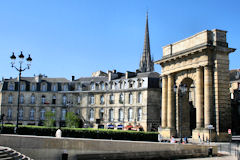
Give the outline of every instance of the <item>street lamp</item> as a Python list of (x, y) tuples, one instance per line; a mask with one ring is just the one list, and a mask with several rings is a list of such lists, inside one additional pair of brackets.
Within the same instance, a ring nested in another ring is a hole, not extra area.
[[(180, 124), (180, 143), (184, 142), (182, 140), (182, 103), (183, 93), (184, 95), (187, 91), (187, 85), (185, 84), (180, 84), (179, 89), (180, 93), (179, 94), (181, 98), (179, 99), (180, 101), (179, 106), (180, 104), (179, 108), (180, 112), (179, 114)], [(176, 93), (178, 88), (175, 84), (174, 88), (174, 92)]]
[(10, 56), (11, 61), (12, 59), (11, 66), (11, 67), (16, 69), (19, 73), (19, 77), (18, 90), (18, 96), (17, 111), (17, 119), (16, 126), (14, 130), (15, 133), (17, 133), (18, 127), (19, 116), (19, 112), (20, 96), (20, 87), (21, 77), (21, 73), (27, 69), (30, 69), (32, 59), (30, 55), (30, 53), (27, 59), (26, 57), (27, 65), (26, 67), (23, 67), (24, 59), (24, 55), (22, 54), (22, 50), (19, 56), (18, 55), (19, 59), (19, 67), (16, 67), (15, 63), (16, 57), (14, 54), (14, 53), (13, 51), (12, 56)]

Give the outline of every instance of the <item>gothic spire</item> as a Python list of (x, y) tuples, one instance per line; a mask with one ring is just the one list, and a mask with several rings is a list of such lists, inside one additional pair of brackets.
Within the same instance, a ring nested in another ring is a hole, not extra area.
[(150, 50), (150, 43), (149, 36), (148, 19), (148, 13), (147, 11), (146, 20), (145, 32), (144, 45), (143, 52), (139, 67), (141, 67), (138, 69), (142, 72), (150, 72), (154, 71), (154, 64), (151, 57)]

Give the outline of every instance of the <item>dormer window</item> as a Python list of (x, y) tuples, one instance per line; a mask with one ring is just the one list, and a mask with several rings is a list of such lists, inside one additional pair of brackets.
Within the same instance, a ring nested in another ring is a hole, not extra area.
[(66, 84), (65, 83), (63, 89), (64, 87), (64, 91), (68, 91), (68, 85)]
[(11, 82), (9, 85), (9, 90), (12, 91), (14, 90), (14, 84)]
[(36, 91), (36, 86), (37, 85), (33, 84), (31, 86), (31, 91)]
[(42, 84), (42, 90), (43, 92), (47, 91), (47, 85), (46, 84)]
[(104, 83), (101, 83), (100, 86), (101, 86), (101, 90), (104, 90)]
[(55, 92), (56, 90), (57, 92), (57, 84), (53, 84), (52, 90)]
[(90, 85), (90, 89), (93, 90), (95, 90), (95, 84), (92, 82)]
[(77, 86), (77, 90), (80, 91), (82, 90), (81, 84), (78, 84)]
[(20, 90), (23, 91), (25, 90), (25, 85), (23, 84), (20, 85)]

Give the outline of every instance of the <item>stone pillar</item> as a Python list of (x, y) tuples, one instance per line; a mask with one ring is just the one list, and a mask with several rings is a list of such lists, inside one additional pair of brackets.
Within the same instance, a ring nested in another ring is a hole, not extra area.
[(203, 128), (203, 74), (202, 67), (198, 67), (196, 70), (196, 85), (195, 83), (196, 87), (196, 127), (197, 129), (202, 128)]
[(167, 88), (168, 90), (167, 85), (168, 85), (167, 80), (167, 76), (163, 76), (162, 79), (162, 127), (165, 128), (167, 127)]
[(205, 66), (204, 69), (204, 125), (206, 129), (208, 125), (211, 124), (211, 116), (212, 94), (212, 71), (211, 71), (209, 66)]
[(168, 102), (167, 107), (168, 105), (167, 114), (167, 124), (168, 128), (174, 128), (174, 116), (173, 101), (173, 84), (174, 86), (173, 82), (174, 84), (173, 75), (171, 74), (169, 75), (168, 76), (168, 95), (167, 99), (168, 97)]

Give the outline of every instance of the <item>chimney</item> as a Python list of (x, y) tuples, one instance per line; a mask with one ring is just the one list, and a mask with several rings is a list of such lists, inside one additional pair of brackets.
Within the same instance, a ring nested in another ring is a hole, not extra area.
[(72, 81), (76, 80), (75, 79), (75, 76), (72, 76)]

